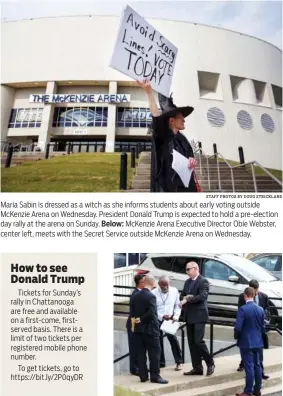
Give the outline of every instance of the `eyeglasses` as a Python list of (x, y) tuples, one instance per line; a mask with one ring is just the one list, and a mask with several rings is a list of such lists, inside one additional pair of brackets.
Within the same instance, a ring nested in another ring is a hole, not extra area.
[(186, 268), (186, 272), (188, 272), (192, 269), (195, 269), (197, 267), (192, 267), (190, 268)]

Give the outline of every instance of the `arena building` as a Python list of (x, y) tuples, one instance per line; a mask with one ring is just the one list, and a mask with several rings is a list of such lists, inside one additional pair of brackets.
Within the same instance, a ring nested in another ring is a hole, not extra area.
[[(120, 17), (90, 15), (71, 17), (42, 18), (2, 23), (2, 66), (1, 137), (4, 141), (27, 144), (35, 142), (44, 150), (48, 142), (57, 142), (57, 150), (66, 150), (66, 142), (74, 142), (74, 152), (81, 141), (96, 143), (93, 150), (104, 149), (108, 152), (127, 150), (138, 142), (142, 144), (142, 149), (150, 149), (150, 136), (148, 131), (151, 121), (151, 117), (144, 92), (128, 77), (110, 68), (109, 64), (119, 26)], [(204, 153), (213, 154), (213, 143), (217, 144), (218, 151), (228, 159), (238, 161), (238, 145), (243, 147), (246, 161), (256, 160), (264, 166), (277, 169), (282, 169), (282, 51), (273, 45), (257, 38), (221, 28), (192, 23), (153, 19), (148, 19), (150, 23), (179, 49), (171, 89), (176, 105), (192, 105), (196, 110), (187, 118), (185, 133), (189, 140), (201, 141)]]

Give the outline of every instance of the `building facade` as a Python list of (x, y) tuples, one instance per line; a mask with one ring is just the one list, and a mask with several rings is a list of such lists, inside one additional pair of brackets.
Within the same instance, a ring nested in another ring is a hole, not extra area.
[[(104, 149), (108, 152), (128, 150), (132, 144), (141, 143), (144, 149), (150, 149), (149, 129), (151, 118), (145, 94), (132, 79), (110, 68), (109, 64), (119, 26), (120, 18), (107, 16), (79, 16), (75, 17), (42, 18), (2, 23), (1, 140), (27, 144), (36, 143), (44, 151), (48, 142), (56, 142), (58, 150), (65, 150), (67, 142), (73, 142), (75, 151), (81, 141), (95, 143), (95, 150)], [(256, 160), (264, 166), (277, 169), (282, 169), (282, 51), (273, 45), (253, 37), (223, 29), (192, 23), (153, 19), (148, 21), (179, 49), (171, 89), (176, 105), (192, 105), (196, 110), (187, 118), (185, 134), (189, 140), (201, 141), (205, 153), (213, 154), (213, 144), (217, 143), (218, 151), (228, 159), (238, 161), (238, 147), (243, 146), (246, 161)]]

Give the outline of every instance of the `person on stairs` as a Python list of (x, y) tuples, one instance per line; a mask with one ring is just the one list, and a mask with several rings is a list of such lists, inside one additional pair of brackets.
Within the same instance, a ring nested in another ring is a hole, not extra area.
[(154, 383), (165, 384), (169, 382), (160, 376), (160, 354), (161, 352), (159, 336), (159, 326), (156, 303), (156, 297), (150, 292), (155, 286), (155, 278), (150, 275), (146, 275), (145, 278), (144, 288), (133, 296), (132, 301), (131, 317), (134, 322), (133, 328), (135, 340), (134, 342), (137, 349), (138, 363), (138, 372), (141, 382), (145, 382), (149, 380), (148, 376), (147, 361), (147, 352), (149, 357), (150, 369), (150, 381)]
[[(178, 321), (181, 312), (180, 305), (179, 293), (177, 288), (170, 286), (170, 282), (168, 276), (161, 276), (158, 283), (158, 287), (152, 290), (152, 292), (156, 297), (157, 307), (157, 311), (159, 323), (160, 327), (164, 321), (172, 320), (173, 321)], [(176, 364), (175, 371), (180, 371), (182, 368), (182, 354), (178, 339), (176, 335), (171, 334), (167, 333), (166, 336), (171, 346), (171, 348), (174, 358)], [(164, 348), (163, 337), (164, 339), (162, 330), (160, 330), (160, 342), (161, 350), (160, 363), (160, 367), (166, 367)]]
[(203, 369), (202, 360), (204, 360), (207, 366), (207, 376), (214, 374), (215, 364), (213, 358), (210, 354), (204, 340), (205, 326), (209, 318), (208, 313), (207, 300), (209, 292), (209, 281), (199, 273), (199, 267), (197, 263), (192, 261), (187, 263), (186, 270), (189, 279), (185, 282), (183, 290), (180, 297), (181, 302), (180, 306), (184, 306), (184, 315), (186, 322), (188, 342), (190, 351), (193, 369), (188, 372), (184, 372), (184, 375), (203, 375)]
[(138, 362), (137, 349), (134, 342), (135, 341), (134, 337), (134, 333), (132, 331), (131, 319), (132, 313), (131, 315), (132, 305), (132, 299), (134, 295), (143, 289), (144, 285), (144, 276), (146, 275), (138, 274), (134, 277), (135, 284), (136, 286), (131, 295), (129, 305), (130, 311), (126, 324), (128, 338), (129, 354), (130, 372), (133, 376), (134, 375), (138, 376)]
[(245, 387), (243, 393), (236, 393), (236, 396), (261, 396), (262, 376), (262, 369), (260, 363), (260, 355), (264, 346), (265, 329), (264, 314), (263, 308), (257, 305), (254, 301), (255, 292), (252, 287), (247, 287), (244, 292), (245, 305), (241, 306), (238, 311), (234, 329), (234, 338), (237, 340), (237, 344), (240, 350), (242, 360), (246, 376), (245, 381)]
[[(259, 283), (256, 279), (252, 279), (249, 283), (249, 287), (253, 288), (255, 292), (255, 295), (254, 300), (257, 305), (263, 308), (264, 312), (268, 312), (270, 305), (268, 297), (265, 293), (259, 291)], [(263, 350), (261, 350), (260, 355), (260, 362), (262, 370), (262, 378), (265, 380), (269, 379), (269, 376), (265, 374), (264, 370), (263, 361)], [(238, 304), (238, 308), (239, 308), (244, 305), (245, 305), (244, 293), (239, 294)], [(243, 362), (241, 361), (237, 370), (238, 371), (243, 371), (244, 369)]]

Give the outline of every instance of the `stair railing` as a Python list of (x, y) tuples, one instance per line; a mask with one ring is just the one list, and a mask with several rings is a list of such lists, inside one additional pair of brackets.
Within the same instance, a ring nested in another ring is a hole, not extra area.
[(259, 163), (256, 161), (251, 161), (246, 163), (237, 165), (232, 168), (234, 169), (239, 168), (244, 166), (247, 165), (251, 165), (252, 173), (254, 184), (255, 192), (259, 192), (257, 190), (257, 184), (256, 180), (254, 167), (256, 166), (260, 168), (263, 171), (277, 183), (282, 187), (282, 182), (277, 178), (270, 172), (264, 167)]
[[(282, 187), (282, 182), (264, 167), (256, 161), (250, 161), (239, 165), (231, 166), (222, 154), (217, 152), (210, 156), (205, 155), (207, 164), (208, 187), (210, 191), (211, 185), (209, 159), (216, 157), (217, 171), (218, 179), (218, 186), (220, 191), (222, 189), (220, 171), (219, 162), (219, 158), (221, 158), (231, 171), (231, 180), (232, 184), (233, 192), (235, 192), (234, 170), (240, 168), (250, 165), (251, 169), (254, 187), (254, 192), (258, 192), (257, 182), (255, 172), (255, 166), (259, 167), (262, 171)], [(201, 155), (199, 154), (200, 164), (200, 172), (202, 176), (202, 170)], [(194, 152), (196, 153), (200, 153), (199, 152), (199, 149)]]
[(194, 151), (194, 157), (197, 153), (198, 155), (198, 161), (200, 169), (200, 172), (201, 176), (203, 172), (202, 171), (202, 150), (200, 147), (195, 150)]

